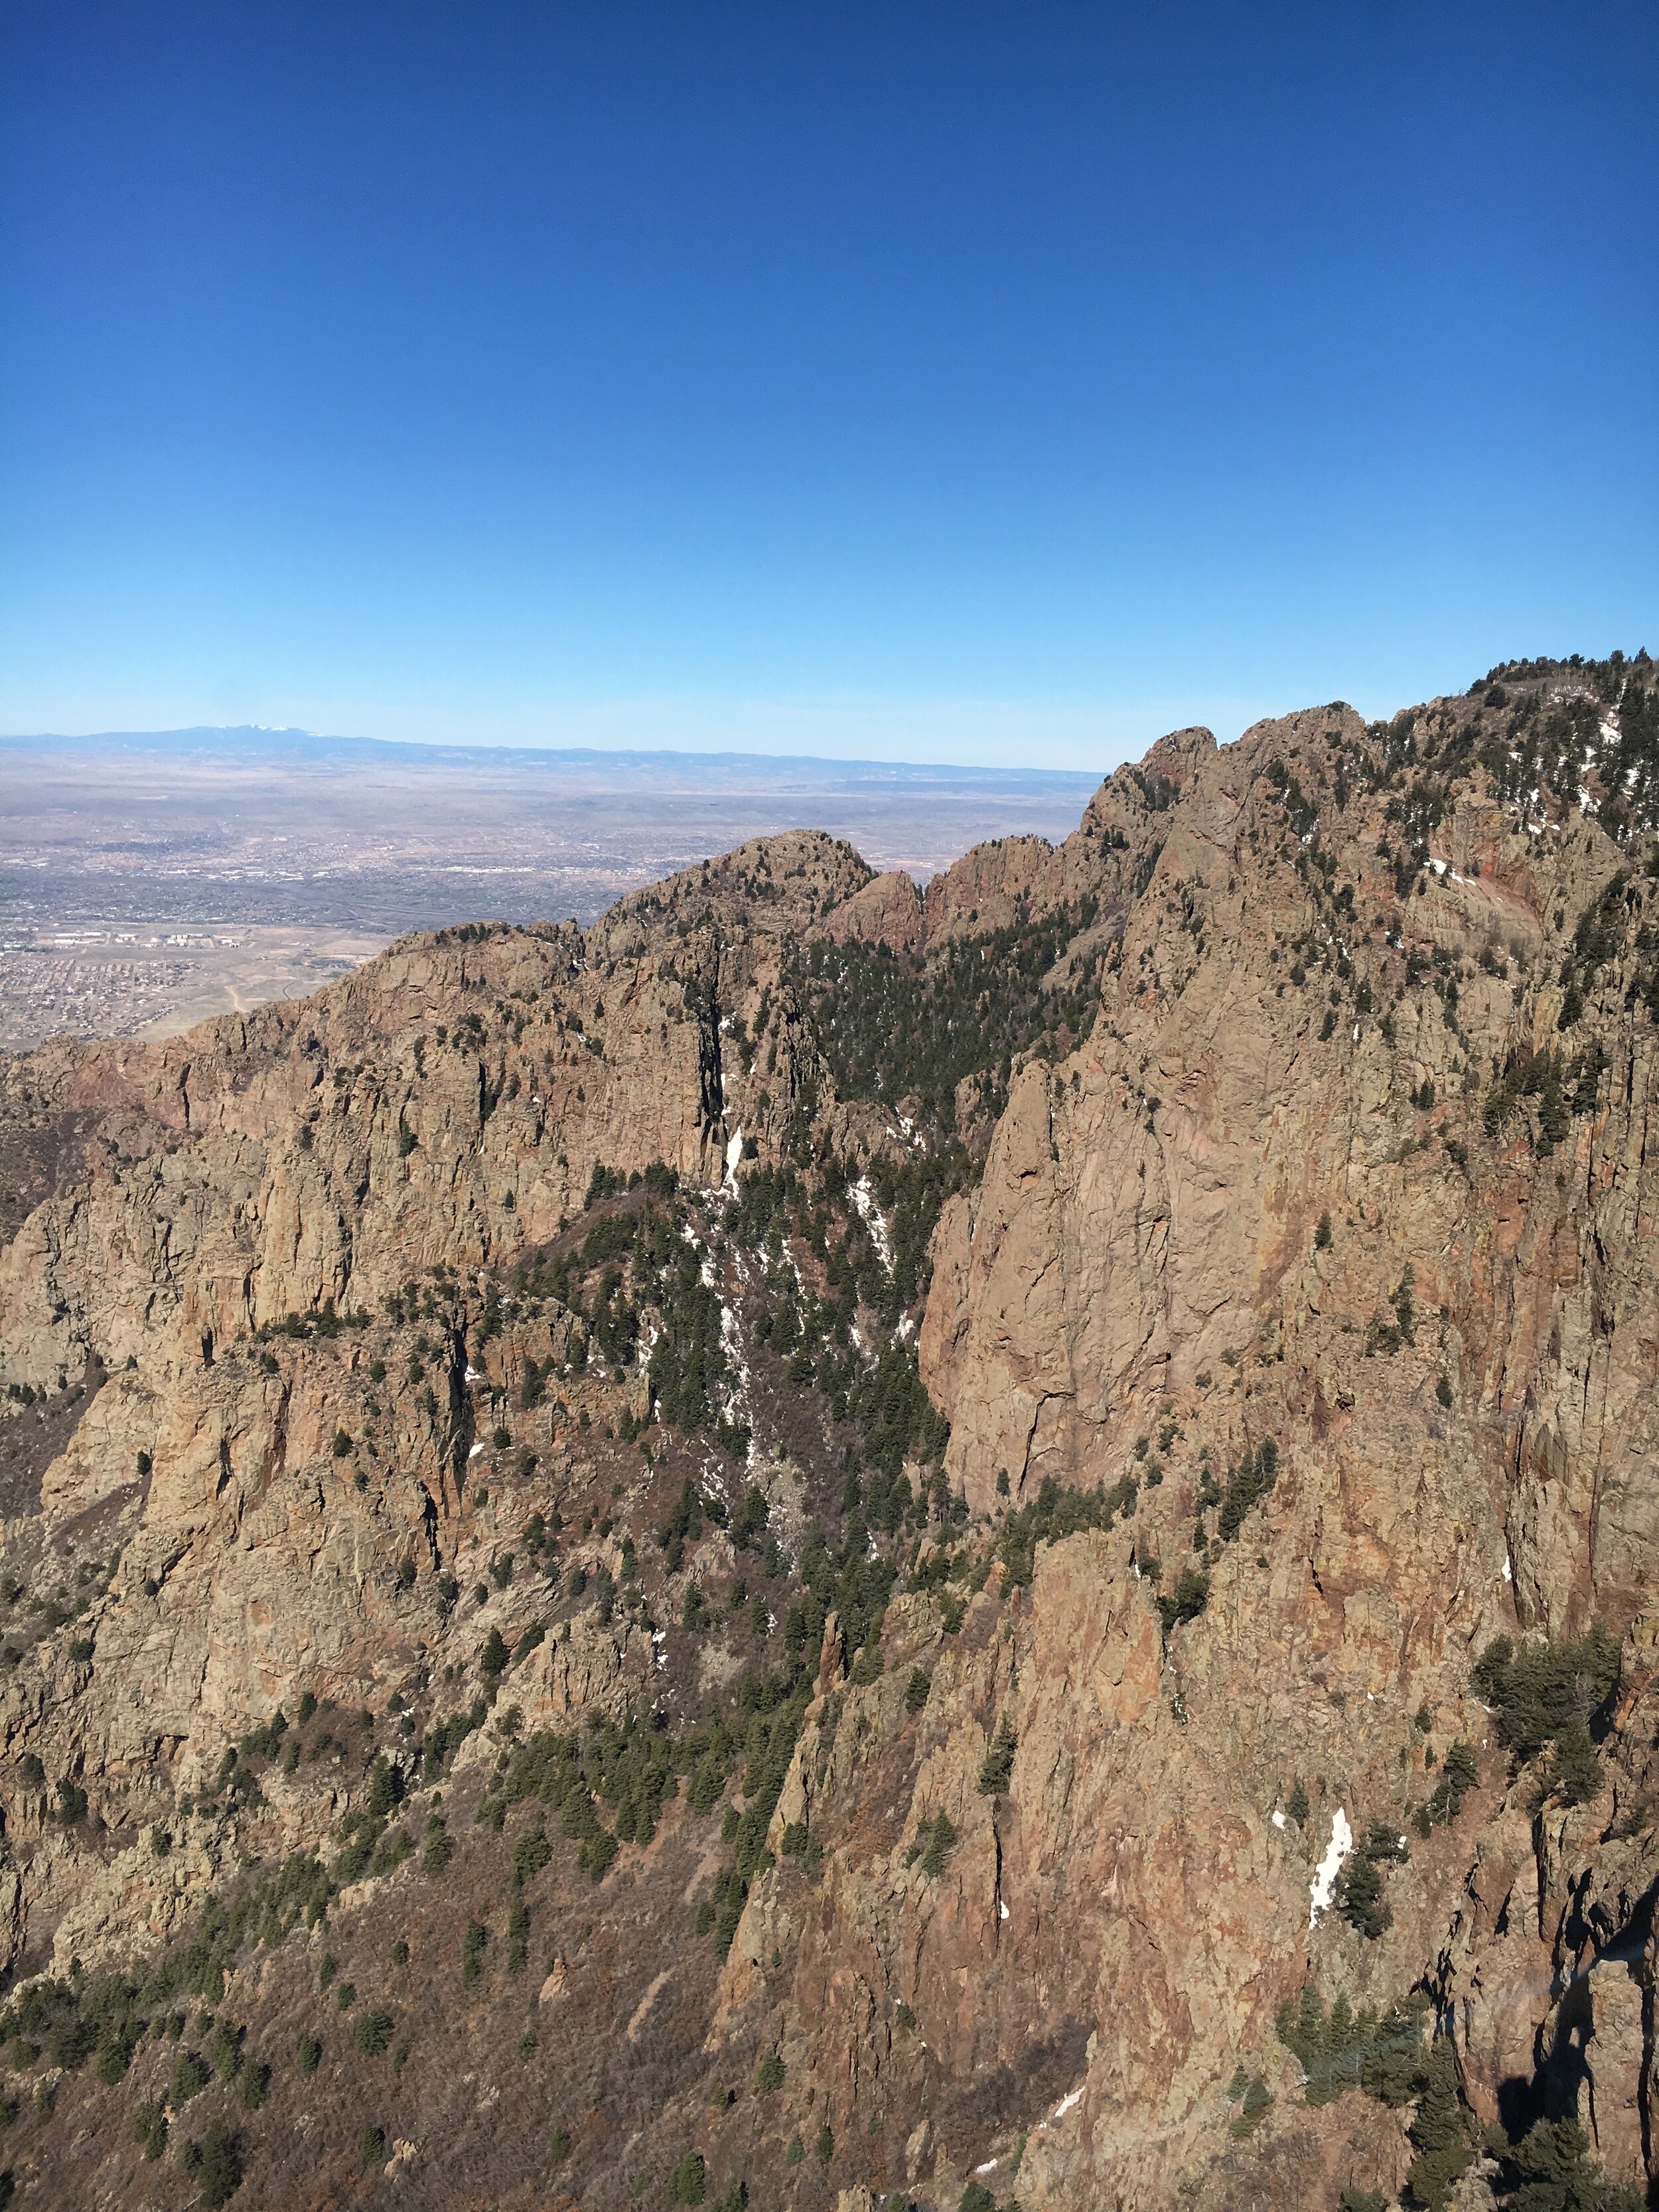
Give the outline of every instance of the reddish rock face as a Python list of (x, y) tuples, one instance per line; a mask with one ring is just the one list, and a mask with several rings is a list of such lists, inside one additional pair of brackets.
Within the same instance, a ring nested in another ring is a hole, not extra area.
[[(1380, 2014), (1427, 2061), (1432, 2026), (1472, 2153), (1480, 2130), (1574, 2115), (1614, 2181), (1645, 2186), (1651, 2141), (1659, 860), (1581, 748), (1588, 800), (1511, 791), (1510, 764), (1566, 707), (1449, 700), (1383, 726), (1322, 708), (1219, 748), (1183, 731), (1103, 785), (1075, 837), (1006, 840), (969, 854), (920, 895), (805, 834), (763, 842), (624, 902), (586, 935), (483, 926), (399, 945), (318, 999), (210, 1025), (167, 1044), (58, 1045), (3, 1065), (6, 1144), (52, 1166), (0, 1255), (0, 1443), (9, 1450), (0, 1945), (15, 1977), (158, 1954), (240, 1856), (316, 1846), (342, 1868), (328, 1941), (364, 1946), (439, 1894), (424, 1859), (349, 1861), (374, 1745), (457, 1839), (458, 1925), (532, 1895), (539, 1947), (479, 2011), (489, 1983), (434, 1981), (419, 2005), (498, 2074), (523, 2035), (527, 1990), (548, 2098), (584, 2206), (628, 2203), (633, 2175), (705, 2160), (711, 2197), (740, 2179), (767, 2197), (855, 2212), (897, 2191), (952, 2209), (969, 2181), (1033, 2207), (1329, 2203), (1405, 2185), (1421, 2086), (1323, 2097), (1279, 2023), (1312, 1996)], [(585, 1785), (611, 1851), (594, 1887), (575, 1796), (497, 1801), (537, 1729), (690, 1746), (660, 1803), (595, 1763)], [(1597, 1624), (1542, 1734), (1516, 1743), (1520, 1693), (1474, 1668), (1495, 1637), (1548, 1663)], [(289, 2023), (322, 1936), (278, 1938), (232, 1967), (239, 2018)], [(388, 2155), (410, 2202), (455, 2202), (462, 2118), (422, 2137), (386, 2103)], [(96, 2162), (29, 2118), (31, 2171), (105, 2201), (141, 2202), (142, 2168)], [(125, 2140), (108, 2082), (70, 2069), (75, 2142)], [(547, 2201), (554, 2185), (500, 2133), (489, 2202)], [(256, 1732), (331, 1698), (280, 1759)], [(278, 2078), (270, 2111), (299, 2128), (314, 2092)], [(513, 1856), (539, 1802), (552, 1856)], [(694, 1337), (702, 1401), (667, 1355)]]

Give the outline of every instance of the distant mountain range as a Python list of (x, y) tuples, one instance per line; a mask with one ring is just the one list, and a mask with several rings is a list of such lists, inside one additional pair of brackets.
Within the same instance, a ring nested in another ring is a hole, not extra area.
[(82, 755), (115, 754), (328, 769), (385, 765), (520, 774), (529, 771), (588, 778), (629, 770), (672, 774), (702, 787), (722, 788), (763, 775), (772, 787), (834, 789), (879, 786), (1051, 795), (1091, 792), (1106, 772), (1046, 770), (729, 752), (451, 745), (319, 734), (298, 728), (273, 729), (245, 725), (81, 734), (40, 733), (0, 738), (0, 754), (71, 750)]

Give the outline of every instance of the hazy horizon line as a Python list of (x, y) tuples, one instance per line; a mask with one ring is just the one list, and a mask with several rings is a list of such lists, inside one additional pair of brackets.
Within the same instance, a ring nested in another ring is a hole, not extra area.
[(149, 729), (106, 729), (76, 732), (26, 731), (0, 732), (0, 747), (63, 746), (163, 747), (170, 741), (233, 740), (274, 741), (273, 751), (288, 740), (291, 749), (321, 748), (345, 755), (359, 750), (436, 762), (447, 757), (474, 759), (583, 763), (682, 762), (714, 766), (752, 763), (774, 768), (866, 772), (874, 776), (902, 774), (1072, 785), (1100, 781), (1120, 762), (1096, 768), (1028, 767), (969, 761), (914, 759), (688, 745), (538, 745), (513, 741), (365, 737), (311, 730), (304, 726), (201, 723)]

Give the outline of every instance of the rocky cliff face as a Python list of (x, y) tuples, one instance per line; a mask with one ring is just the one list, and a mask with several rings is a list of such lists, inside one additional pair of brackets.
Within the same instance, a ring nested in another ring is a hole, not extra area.
[(25, 2203), (261, 2204), (742, 2203), (1128, 2207), (1502, 2202), (1553, 2162), (1562, 2204), (1644, 2201), (1652, 2171), (1653, 1952), (1659, 1164), (1659, 740), (1650, 669), (1532, 664), (1380, 726), (1337, 705), (1258, 726), (1230, 748), (1188, 730), (1107, 781), (1073, 839), (984, 847), (918, 894), (822, 837), (769, 839), (623, 902), (589, 933), (478, 926), (405, 942), (331, 991), (154, 1046), (57, 1047), (0, 1065), (1, 1802), (0, 1934), (15, 2075), (1, 2154)]

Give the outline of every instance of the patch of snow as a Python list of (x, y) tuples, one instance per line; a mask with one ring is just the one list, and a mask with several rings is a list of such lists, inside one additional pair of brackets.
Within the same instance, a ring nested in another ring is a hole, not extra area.
[(993, 2158), (973, 2169), (976, 2176), (981, 2176), (995, 2171), (1000, 2162), (997, 2159)]
[(481, 1441), (474, 1443), (469, 1453), (469, 1459), (475, 1458), (485, 1450), (484, 1443)]
[(1271, 1815), (1272, 1823), (1278, 1830), (1285, 1831), (1288, 1826), (1286, 1815), (1281, 1809), (1275, 1809)]
[(1443, 878), (1447, 872), (1447, 863), (1443, 860), (1431, 858), (1429, 862), (1430, 868), (1439, 877)]
[(483, 1379), (480, 1371), (474, 1368), (469, 1364), (466, 1367), (465, 1372), (465, 1380), (469, 1383), (477, 1382)]
[(1000, 1919), (1003, 1921), (1008, 1920), (1010, 1917), (1010, 1912), (1006, 1900), (999, 1900), (999, 1909)]
[(1352, 1833), (1344, 1808), (1339, 1806), (1334, 1815), (1330, 1842), (1316, 1870), (1310, 1887), (1311, 1905), (1310, 1927), (1316, 1926), (1320, 1916), (1332, 1904), (1337, 1879), (1353, 1845)]
[(1512, 1583), (1513, 1580), (1512, 1562), (1506, 1552), (1501, 1571), (1503, 1579), (1507, 1583)]
[(1051, 2117), (1057, 2120), (1076, 2107), (1083, 2100), (1084, 2090), (1081, 2087), (1071, 2092), (1060, 2101)]
[(890, 1271), (892, 1264), (892, 1250), (888, 1227), (874, 1199), (867, 1173), (850, 1188), (849, 1194), (861, 1218), (870, 1231), (872, 1241), (884, 1267)]
[(730, 1188), (736, 1188), (738, 1169), (743, 1157), (744, 1133), (740, 1124), (735, 1130), (726, 1148), (726, 1185)]
[[(720, 1302), (722, 1346), (735, 1376), (735, 1387), (726, 1391), (721, 1410), (726, 1419), (749, 1430), (750, 1439), (746, 1464), (752, 1468), (758, 1456), (755, 1443), (751, 1376), (743, 1353), (742, 1337), (736, 1313), (721, 1296)], [(700, 1273), (704, 1286), (719, 1291), (711, 1254), (704, 1259)], [(746, 1275), (739, 1259), (739, 1269)]]

